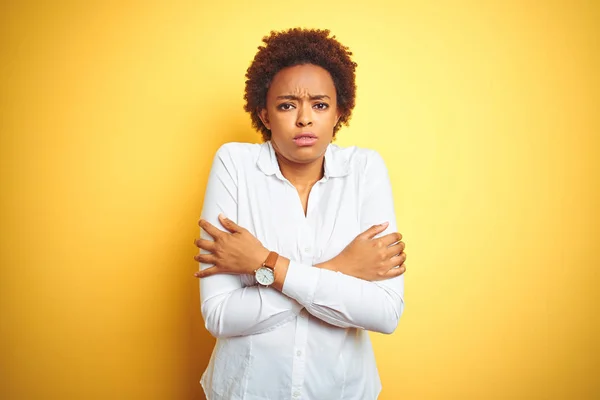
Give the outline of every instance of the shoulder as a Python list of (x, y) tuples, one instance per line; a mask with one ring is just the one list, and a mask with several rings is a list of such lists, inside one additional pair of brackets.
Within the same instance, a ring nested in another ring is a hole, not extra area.
[(230, 142), (224, 144), (220, 146), (216, 153), (217, 157), (243, 161), (242, 160), (246, 159), (251, 159), (258, 155), (259, 151), (262, 146), (261, 144), (248, 143), (236, 142)]
[(385, 161), (378, 151), (372, 149), (355, 146), (343, 147), (333, 144), (329, 145), (333, 156), (337, 165), (346, 165), (350, 173), (355, 173), (361, 175), (366, 174), (374, 170), (377, 171), (386, 170)]
[(234, 142), (230, 142), (222, 145), (218, 148), (214, 156), (211, 170), (213, 174), (220, 175), (225, 174), (237, 180), (240, 172), (245, 170), (256, 161), (256, 158), (261, 148), (260, 144)]
[(265, 143), (260, 144), (236, 142), (229, 142), (220, 146), (215, 155), (215, 161), (219, 161), (229, 168), (233, 168), (235, 170), (246, 169), (255, 164), (261, 151), (265, 147)]

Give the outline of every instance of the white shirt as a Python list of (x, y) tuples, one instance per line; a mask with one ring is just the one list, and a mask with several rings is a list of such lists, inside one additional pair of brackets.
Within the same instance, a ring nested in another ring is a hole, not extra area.
[[(359, 234), (373, 225), (389, 221), (389, 226), (379, 237), (397, 230), (391, 188), (385, 163), (376, 151), (354, 147), (344, 148), (330, 144), (325, 152), (324, 177), (313, 186), (309, 196), (306, 217), (296, 188), (282, 175), (271, 142), (261, 144), (227, 143), (217, 151), (208, 180), (202, 217), (224, 231), (217, 218), (220, 212), (249, 231), (267, 248), (291, 260), (282, 292), (258, 285), (253, 275), (214, 275), (201, 280), (201, 308), (207, 329), (217, 340), (209, 365), (200, 381), (209, 400), (307, 399), (314, 400), (354, 399), (359, 400), (377, 399), (381, 385), (369, 336), (366, 330), (390, 333), (396, 328), (404, 307), (404, 276), (378, 282), (371, 282), (312, 266), (335, 257)], [(213, 239), (202, 230), (201, 238)], [(203, 270), (211, 265), (201, 264)]]

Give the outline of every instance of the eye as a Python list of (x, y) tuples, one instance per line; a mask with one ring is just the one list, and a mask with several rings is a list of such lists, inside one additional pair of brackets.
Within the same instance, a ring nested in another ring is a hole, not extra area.
[(327, 103), (319, 102), (321, 103), (316, 103), (313, 107), (319, 110), (324, 110), (330, 107), (329, 106)]
[(294, 108), (294, 105), (290, 103), (283, 103), (277, 106), (278, 109), (284, 111), (288, 111)]

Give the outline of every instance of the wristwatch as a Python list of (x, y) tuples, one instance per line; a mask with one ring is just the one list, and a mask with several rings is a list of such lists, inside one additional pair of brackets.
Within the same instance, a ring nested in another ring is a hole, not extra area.
[(275, 265), (279, 255), (275, 252), (271, 251), (262, 266), (255, 271), (255, 277), (257, 281), (260, 285), (267, 286), (273, 284), (275, 280), (274, 271)]

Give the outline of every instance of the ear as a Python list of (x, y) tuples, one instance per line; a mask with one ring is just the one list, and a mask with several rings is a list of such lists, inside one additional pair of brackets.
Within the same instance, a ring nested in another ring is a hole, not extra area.
[(336, 122), (335, 124), (336, 126), (339, 121), (339, 118), (340, 120), (342, 114), (340, 110), (338, 109), (336, 112)]
[(268, 117), (268, 113), (266, 108), (262, 109), (261, 109), (257, 112), (260, 119), (265, 127), (269, 130), (271, 129), (270, 126), (269, 118)]

